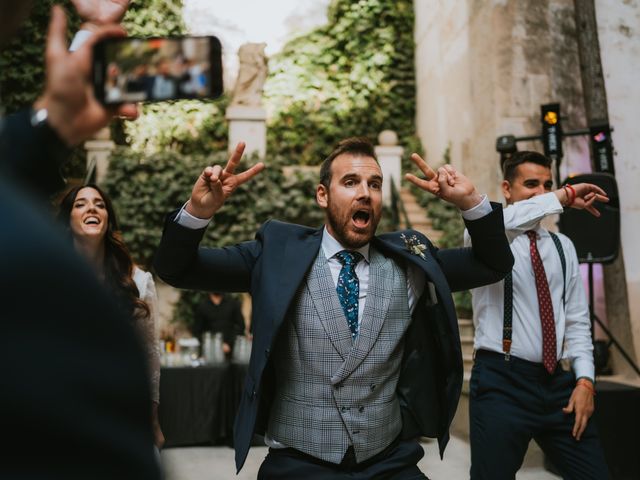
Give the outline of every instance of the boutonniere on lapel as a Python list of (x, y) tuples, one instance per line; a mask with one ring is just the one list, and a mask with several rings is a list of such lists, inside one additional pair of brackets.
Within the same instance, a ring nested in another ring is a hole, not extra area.
[(427, 249), (426, 245), (419, 240), (416, 235), (410, 236), (412, 237), (407, 237), (403, 234), (401, 234), (401, 238), (402, 238), (408, 251), (414, 255), (420, 256), (422, 259), (427, 260), (424, 253)]

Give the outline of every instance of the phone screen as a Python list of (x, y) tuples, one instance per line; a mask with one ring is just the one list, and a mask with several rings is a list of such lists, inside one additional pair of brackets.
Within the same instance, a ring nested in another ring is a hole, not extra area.
[(172, 37), (143, 39), (135, 38), (109, 39), (96, 45), (94, 56), (94, 87), (97, 98), (105, 104), (117, 104), (125, 102), (151, 102), (175, 99), (193, 99), (214, 98), (222, 95), (222, 70), (220, 41), (214, 37)]

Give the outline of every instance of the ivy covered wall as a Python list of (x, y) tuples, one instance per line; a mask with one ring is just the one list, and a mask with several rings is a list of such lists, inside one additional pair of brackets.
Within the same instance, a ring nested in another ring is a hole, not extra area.
[(402, 145), (415, 145), (415, 125), (414, 22), (413, 4), (412, 0), (333, 0), (328, 9), (328, 24), (288, 42), (279, 54), (271, 58), (269, 63), (270, 75), (265, 87), (265, 101), (270, 113), (268, 136), (268, 150), (289, 158), (292, 163), (317, 164), (327, 155), (329, 148), (343, 138), (356, 135), (365, 135), (375, 142), (380, 131), (384, 129), (396, 130)]
[(69, 42), (81, 22), (69, 0), (40, 0), (34, 2), (29, 17), (23, 24), (18, 33), (0, 52), (0, 104), (4, 109), (6, 115), (28, 107), (35, 101), (42, 91), (44, 83), (44, 58), (47, 32), (52, 5), (59, 4), (64, 7), (68, 18), (68, 34)]

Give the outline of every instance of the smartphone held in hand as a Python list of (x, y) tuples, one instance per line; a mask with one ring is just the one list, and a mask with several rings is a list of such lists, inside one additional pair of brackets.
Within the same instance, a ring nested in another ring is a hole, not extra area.
[(125, 38), (109, 39), (99, 43), (94, 48), (93, 80), (95, 95), (104, 105), (136, 102), (153, 102), (177, 99), (209, 99), (219, 97), (223, 92), (222, 76), (221, 46), (218, 38), (211, 36), (192, 36), (188, 37), (143, 38)]

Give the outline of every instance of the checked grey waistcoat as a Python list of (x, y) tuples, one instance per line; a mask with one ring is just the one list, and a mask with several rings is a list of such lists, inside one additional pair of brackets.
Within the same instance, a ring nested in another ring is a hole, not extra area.
[(403, 350), (403, 336), (410, 322), (405, 271), (392, 260), (383, 256), (372, 248), (370, 252), (370, 273), (368, 290), (358, 336), (354, 342), (338, 298), (335, 285), (322, 249), (293, 300), (272, 355), (276, 373), (276, 390), (269, 417), (268, 434), (274, 440), (328, 462), (340, 463), (348, 447), (353, 444), (357, 462), (362, 462), (383, 450), (399, 435), (402, 425), (399, 402), (396, 393)]

